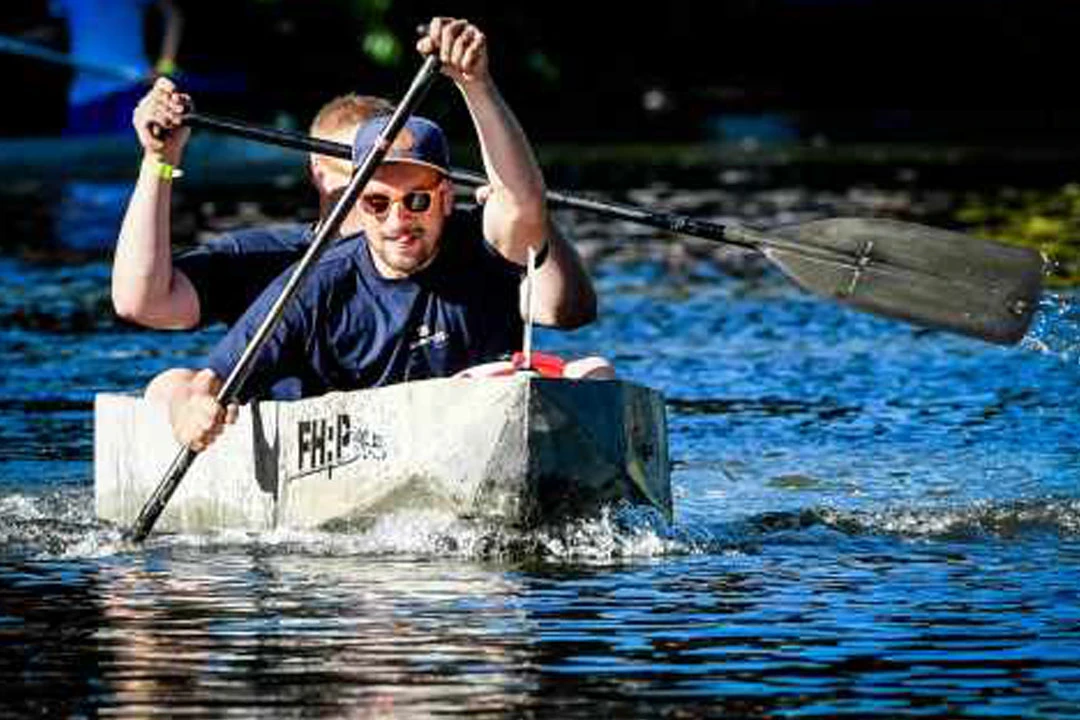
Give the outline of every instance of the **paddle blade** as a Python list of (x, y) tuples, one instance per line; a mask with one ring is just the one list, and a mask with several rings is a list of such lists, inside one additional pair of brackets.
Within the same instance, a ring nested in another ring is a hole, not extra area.
[(931, 227), (885, 219), (835, 218), (777, 229), (765, 234), (778, 240), (762, 242), (761, 250), (793, 280), (807, 290), (865, 311), (1007, 345), (1022, 339), (1039, 304), (1045, 260), (1033, 249), (1005, 245)]

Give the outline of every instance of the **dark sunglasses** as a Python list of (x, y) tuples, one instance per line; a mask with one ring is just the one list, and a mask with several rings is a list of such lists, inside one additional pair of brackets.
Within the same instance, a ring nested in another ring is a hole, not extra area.
[(381, 193), (373, 193), (362, 195), (360, 200), (361, 206), (364, 211), (381, 219), (388, 213), (392, 205), (396, 202), (401, 202), (404, 208), (411, 213), (423, 213), (431, 208), (433, 192), (429, 190), (416, 190), (395, 198)]

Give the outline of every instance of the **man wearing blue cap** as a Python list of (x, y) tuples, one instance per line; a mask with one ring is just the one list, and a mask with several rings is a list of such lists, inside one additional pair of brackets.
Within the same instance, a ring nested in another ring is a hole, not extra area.
[[(520, 287), (529, 252), (536, 253), (538, 268), (533, 281), (533, 319), (542, 324), (570, 329), (594, 320), (597, 300), (588, 275), (574, 249), (556, 232), (547, 215), (542, 175), (525, 135), (489, 76), (486, 39), (476, 27), (463, 20), (435, 17), (417, 48), (422, 53), (438, 53), (444, 70), (462, 92), (476, 128), (490, 188), (480, 220), (454, 211), (445, 137), (437, 125), (421, 118), (410, 118), (345, 222), (355, 221), (363, 232), (329, 250), (284, 312), (273, 334), (253, 363), (238, 400), (269, 396), (295, 397), (451, 375), (519, 349), (523, 329)], [(204, 450), (234, 413), (218, 406), (213, 397), (288, 280), (284, 275), (271, 285), (214, 349), (205, 368), (192, 376), (166, 373), (151, 383), (146, 396), (169, 403), (174, 432), (181, 442), (196, 450)], [(378, 118), (360, 127), (354, 145), (354, 158), (364, 157), (386, 121)]]

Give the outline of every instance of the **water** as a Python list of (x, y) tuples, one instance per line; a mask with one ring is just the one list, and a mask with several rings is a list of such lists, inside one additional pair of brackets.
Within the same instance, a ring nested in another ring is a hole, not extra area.
[[(107, 302), (108, 266), (100, 257), (42, 263), (9, 251), (0, 261), (0, 585), (0, 716), (482, 717), (1080, 717), (1080, 409), (1080, 296), (1049, 293), (1029, 337), (1018, 348), (999, 348), (860, 314), (809, 297), (751, 263), (736, 263), (741, 278), (721, 273), (707, 252), (692, 244), (663, 255), (615, 251), (610, 239), (628, 227), (581, 226), (603, 297), (602, 321), (573, 335), (544, 332), (538, 347), (568, 354), (600, 352), (612, 358), (623, 376), (660, 389), (667, 398), (677, 515), (671, 526), (645, 512), (620, 512), (526, 536), (423, 514), (389, 519), (359, 534), (287, 533), (157, 536), (135, 548), (92, 515), (92, 398), (95, 392), (133, 389), (165, 366), (197, 363), (219, 333), (175, 334), (133, 330), (113, 321)], [(819, 213), (819, 206), (800, 201), (768, 212)], [(694, 204), (693, 194), (661, 193)], [(712, 206), (716, 215), (747, 210)]]

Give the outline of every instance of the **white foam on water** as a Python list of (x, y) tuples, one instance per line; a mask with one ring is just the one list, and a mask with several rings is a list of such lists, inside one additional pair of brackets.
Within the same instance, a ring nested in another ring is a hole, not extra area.
[(36, 502), (34, 497), (21, 494), (14, 494), (0, 497), (0, 516), (9, 519), (14, 518), (29, 519), (33, 519), (41, 517), (41, 513)]
[(1006, 539), (1036, 532), (1049, 532), (1065, 536), (1080, 536), (1080, 498), (1033, 498), (1007, 501), (987, 500), (964, 505), (946, 506), (896, 507), (861, 513), (849, 513), (825, 510), (819, 513), (825, 524), (849, 531), (899, 535), (905, 537), (934, 539), (958, 539), (988, 537)]
[(101, 526), (93, 515), (92, 490), (82, 486), (63, 486), (38, 493), (14, 492), (0, 497), (0, 554), (37, 558), (89, 558), (114, 554), (120, 540), (120, 531)]
[(280, 530), (256, 533), (232, 531), (200, 535), (188, 534), (151, 538), (151, 542), (209, 551), (227, 547), (247, 546), (281, 554), (298, 553), (325, 556), (400, 556), (433, 558), (498, 560), (523, 558), (578, 562), (680, 555), (700, 551), (701, 534), (686, 533), (640, 511), (610, 510), (595, 518), (573, 520), (560, 525), (531, 530), (522, 530), (495, 523), (463, 520), (448, 513), (433, 511), (400, 512), (375, 518), (366, 528), (347, 532), (312, 530)]
[(1040, 302), (1038, 310), (1031, 327), (1021, 343), (1021, 347), (1039, 353), (1053, 356), (1068, 364), (1080, 364), (1080, 298), (1069, 294), (1045, 293)]
[(577, 520), (564, 525), (537, 531), (535, 537), (546, 558), (563, 561), (587, 562), (637, 558), (648, 558), (689, 554), (698, 550), (688, 535), (683, 534), (677, 526), (670, 526), (654, 514), (628, 509), (621, 512), (608, 511), (595, 518)]
[(376, 517), (359, 526), (328, 530), (279, 530), (264, 532), (229, 530), (202, 534), (153, 532), (144, 543), (133, 543), (123, 538), (124, 528), (95, 518), (92, 488), (80, 484), (62, 486), (40, 492), (13, 492), (0, 496), (0, 555), (42, 559), (92, 559), (136, 553), (185, 549), (211, 553), (220, 550), (247, 549), (278, 554), (300, 554), (326, 556), (393, 556), (460, 559), (506, 560), (535, 559), (575, 562), (601, 562), (624, 559), (713, 553), (731, 548), (732, 543), (701, 524), (669, 523), (653, 509), (629, 507), (609, 508), (596, 517), (570, 520), (560, 524), (525, 530), (494, 522), (465, 520), (443, 511), (411, 511)]
[(692, 555), (724, 555), (744, 552), (745, 542), (761, 542), (774, 532), (799, 533), (824, 526), (845, 534), (896, 535), (909, 538), (942, 539), (990, 537), (1005, 539), (1035, 532), (1050, 532), (1066, 536), (1080, 536), (1080, 498), (1054, 497), (980, 501), (956, 504), (906, 505), (854, 511), (831, 508), (811, 508), (791, 515), (789, 522), (770, 515), (767, 520), (716, 525), (699, 521), (669, 523), (652, 510), (636, 508), (612, 508), (598, 516), (530, 530), (517, 529), (496, 523), (469, 521), (438, 511), (401, 512), (376, 518), (363, 527), (340, 530), (279, 530), (264, 532), (233, 530), (202, 534), (153, 533), (144, 543), (135, 544), (123, 539), (123, 528), (98, 521), (93, 515), (92, 494), (88, 488), (67, 486), (41, 493), (11, 493), (0, 497), (0, 555), (40, 559), (95, 559), (134, 553), (183, 550), (211, 553), (238, 549), (278, 555), (298, 554), (325, 557), (377, 556), (498, 561), (539, 560), (547, 562), (598, 563)]

